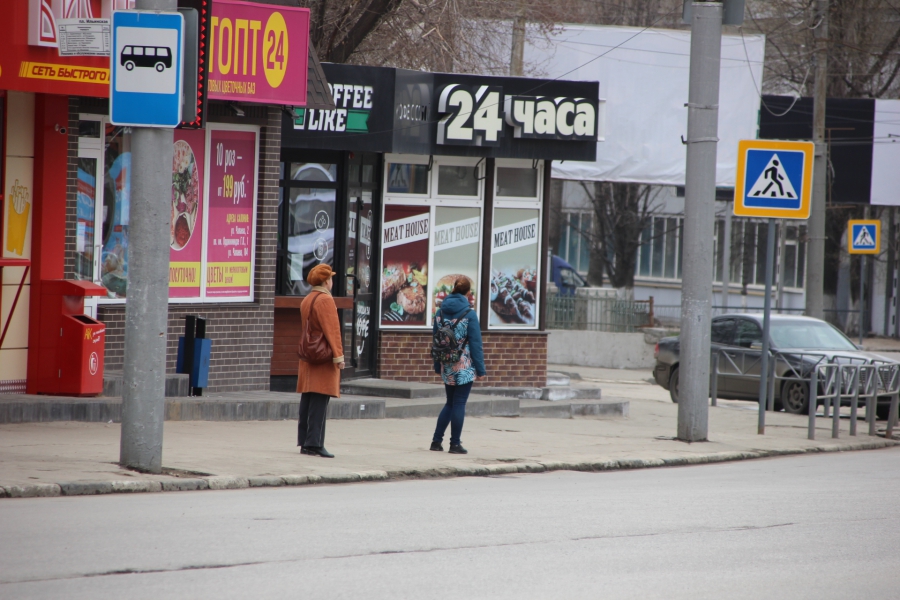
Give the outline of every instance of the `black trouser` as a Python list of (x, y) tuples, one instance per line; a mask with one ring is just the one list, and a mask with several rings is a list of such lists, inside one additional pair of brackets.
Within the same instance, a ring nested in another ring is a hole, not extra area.
[(298, 446), (314, 448), (322, 447), (324, 443), (327, 407), (330, 399), (328, 395), (312, 392), (302, 393), (299, 411), (298, 436)]

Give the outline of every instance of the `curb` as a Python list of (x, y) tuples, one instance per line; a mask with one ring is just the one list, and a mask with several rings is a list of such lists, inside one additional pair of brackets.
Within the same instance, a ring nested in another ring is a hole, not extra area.
[(551, 461), (523, 463), (506, 463), (487, 465), (468, 465), (427, 469), (407, 469), (388, 471), (371, 471), (322, 474), (241, 477), (227, 476), (213, 476), (205, 478), (189, 478), (161, 481), (133, 480), (129, 481), (67, 482), (56, 484), (0, 485), (0, 498), (25, 498), (130, 493), (244, 489), (255, 487), (272, 487), (354, 483), (376, 481), (465, 477), (483, 477), (523, 473), (536, 473), (566, 470), (570, 471), (595, 472), (709, 464), (783, 456), (882, 449), (900, 446), (900, 442), (889, 440), (874, 440), (843, 447), (828, 447), (794, 448), (725, 452), (684, 457), (590, 461), (574, 463)]

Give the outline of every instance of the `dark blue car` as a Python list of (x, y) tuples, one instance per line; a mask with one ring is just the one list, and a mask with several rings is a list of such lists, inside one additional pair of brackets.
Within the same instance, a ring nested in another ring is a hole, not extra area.
[(553, 255), (551, 261), (551, 281), (558, 287), (560, 296), (574, 296), (576, 288), (583, 287), (589, 287), (589, 285), (576, 271), (572, 266), (560, 257)]

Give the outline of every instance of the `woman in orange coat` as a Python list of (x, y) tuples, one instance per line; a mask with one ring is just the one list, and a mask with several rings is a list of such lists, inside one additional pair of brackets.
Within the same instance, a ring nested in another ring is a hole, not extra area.
[(312, 364), (299, 360), (297, 392), (301, 394), (300, 411), (298, 427), (298, 444), (301, 448), (301, 453), (328, 458), (334, 458), (324, 447), (326, 413), (330, 397), (340, 397), (340, 372), (344, 367), (344, 363), (341, 328), (336, 306), (331, 295), (333, 270), (328, 265), (320, 264), (313, 268), (307, 276), (307, 282), (313, 286), (312, 292), (301, 303), (301, 322), (304, 326), (312, 317), (311, 326), (321, 328), (325, 338), (333, 353), (332, 363)]

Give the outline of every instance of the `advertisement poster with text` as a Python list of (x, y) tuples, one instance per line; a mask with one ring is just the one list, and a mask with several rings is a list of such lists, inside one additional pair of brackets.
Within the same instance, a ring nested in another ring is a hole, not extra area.
[(227, 0), (216, 0), (209, 30), (209, 46), (208, 95), (210, 99), (293, 105), (307, 96), (307, 79), (310, 11), (306, 8), (257, 4)]
[(382, 238), (383, 242), (381, 293), (381, 325), (426, 325), (428, 278), (428, 260), (430, 229), (430, 207), (389, 205), (385, 207)]
[(457, 279), (465, 277), (469, 280), (471, 290), (468, 295), (470, 306), (477, 310), (479, 255), (481, 236), (481, 209), (475, 208), (437, 207), (432, 235), (433, 242), (432, 303), (432, 313), (436, 312), (445, 297), (450, 294)]
[(504, 208), (494, 210), (494, 225), (492, 235), (492, 250), (490, 296), (490, 326), (531, 327), (536, 324), (538, 287), (539, 230), (540, 210)]
[(175, 130), (172, 182), (170, 237), (169, 297), (174, 298), (188, 298), (199, 297), (201, 292), (201, 266), (203, 243), (202, 227), (203, 217), (203, 169), (205, 154), (205, 132), (201, 130)]
[(210, 134), (210, 169), (206, 291), (206, 297), (249, 297), (252, 273), (253, 218), (256, 183), (255, 179), (256, 155), (256, 132), (248, 131), (212, 130)]

